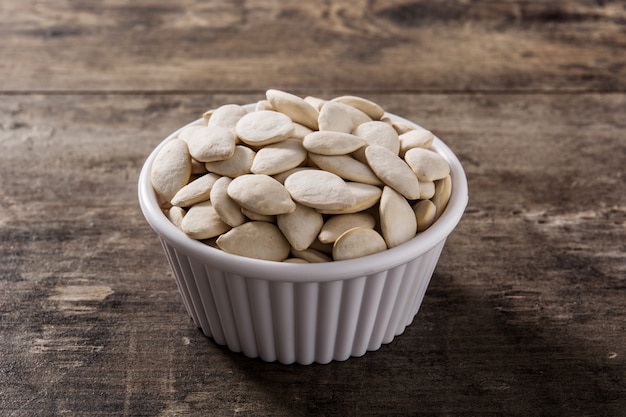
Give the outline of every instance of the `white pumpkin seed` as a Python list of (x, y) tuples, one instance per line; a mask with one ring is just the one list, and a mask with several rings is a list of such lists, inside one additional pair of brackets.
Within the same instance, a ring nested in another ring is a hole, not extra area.
[(191, 173), (191, 160), (186, 142), (176, 138), (166, 143), (160, 150), (153, 161), (151, 169), (151, 183), (155, 191), (165, 200), (169, 202), (172, 198), (182, 187), (188, 183)]
[(228, 195), (240, 205), (245, 208), (259, 214), (266, 215), (275, 215), (293, 212), (296, 208), (295, 204), (286, 188), (279, 182), (269, 176), (265, 175), (246, 174), (235, 178), (228, 186), (227, 191)]
[(291, 169), (297, 167), (305, 161), (307, 157), (307, 152), (303, 146), (301, 141), (296, 139), (288, 139), (284, 141), (266, 146), (258, 150), (253, 161), (251, 172), (257, 174), (274, 175)]
[(428, 200), (422, 200), (413, 205), (413, 211), (414, 211), (417, 223), (417, 231), (422, 232), (432, 225), (436, 218), (436, 212), (437, 210), (435, 205), (432, 201)]
[(190, 182), (179, 190), (170, 201), (173, 206), (188, 207), (200, 202), (205, 201), (209, 199), (211, 190), (216, 181), (221, 177), (213, 173), (208, 173)]
[(398, 156), (386, 148), (376, 145), (371, 145), (366, 148), (365, 153), (368, 162), (373, 172), (387, 185), (399, 192), (409, 200), (413, 200), (418, 199), (420, 195), (418, 179), (410, 167)]
[(256, 153), (251, 149), (245, 146), (237, 145), (235, 149), (232, 157), (225, 160), (205, 163), (205, 167), (209, 171), (223, 176), (227, 176), (233, 178), (250, 173), (253, 162)]
[(311, 129), (316, 130), (318, 129), (318, 120), (319, 111), (306, 101), (299, 97), (290, 93), (281, 90), (269, 89), (266, 93), (267, 100), (271, 103), (272, 107), (277, 111), (285, 114), (290, 117), (293, 122), (301, 124)]
[(216, 242), (219, 248), (228, 253), (258, 259), (281, 262), (289, 257), (290, 249), (290, 245), (277, 226), (271, 223), (252, 221), (235, 227), (218, 237)]
[(236, 123), (236, 132), (239, 138), (245, 143), (252, 146), (263, 146), (282, 141), (288, 138), (294, 130), (294, 125), (290, 118), (285, 114), (273, 111), (264, 110), (246, 114)]
[(193, 131), (187, 140), (190, 155), (196, 160), (202, 162), (208, 162), (224, 160), (230, 158), (234, 153), (236, 142), (235, 137), (231, 131), (227, 128), (219, 126), (210, 126), (206, 127), (202, 127)]
[(276, 215), (277, 225), (294, 249), (299, 250), (305, 250), (312, 244), (317, 237), (324, 222), (322, 215), (313, 209), (296, 203), (296, 209), (290, 213)]
[(208, 239), (219, 235), (227, 231), (231, 228), (228, 224), (224, 223), (214, 209), (210, 201), (205, 201), (192, 206), (187, 212), (183, 218), (181, 224), (181, 230), (191, 237), (198, 240)]
[(381, 252), (387, 249), (385, 241), (379, 233), (370, 228), (365, 228), (357, 227), (348, 230), (338, 237), (333, 246), (333, 260), (338, 261), (352, 259), (361, 257)]
[(357, 227), (374, 229), (377, 220), (369, 213), (365, 212), (358, 212), (360, 213), (348, 214), (342, 214), (331, 216), (322, 226), (318, 237), (321, 242), (326, 243), (330, 243), (335, 242), (339, 236), (348, 230)]
[(442, 156), (435, 152), (427, 149), (419, 148), (408, 149), (405, 155), (405, 161), (415, 173), (417, 177), (420, 181), (433, 181), (442, 179), (450, 173), (450, 168), (448, 162)]
[(210, 199), (216, 212), (224, 222), (233, 227), (240, 225), (247, 221), (247, 217), (241, 212), (241, 206), (228, 195), (228, 187), (232, 181), (232, 179), (228, 177), (221, 177), (215, 181), (210, 191)]
[(331, 101), (344, 103), (351, 106), (356, 108), (369, 116), (373, 120), (380, 120), (383, 116), (385, 112), (383, 108), (379, 105), (371, 101), (361, 97), (355, 96), (351, 96), (347, 95), (333, 98)]
[(389, 248), (395, 247), (415, 237), (417, 230), (417, 223), (415, 214), (411, 206), (405, 198), (391, 187), (385, 186), (380, 201), (380, 224), (383, 238)]
[(355, 151), (360, 148), (366, 145), (367, 143), (364, 139), (352, 134), (340, 132), (326, 131), (314, 131), (303, 138), (303, 147), (310, 152), (322, 155), (345, 155)]
[(303, 170), (291, 174), (285, 181), (285, 187), (294, 200), (308, 207), (319, 209), (332, 209), (336, 210), (348, 207), (354, 204), (357, 201), (350, 191), (344, 180), (332, 173), (320, 170)]

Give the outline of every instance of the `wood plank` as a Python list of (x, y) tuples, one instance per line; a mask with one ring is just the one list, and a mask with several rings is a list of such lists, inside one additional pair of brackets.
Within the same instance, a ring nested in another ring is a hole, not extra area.
[(96, 415), (264, 415), (287, 416), (324, 415), (365, 416), (372, 415), (620, 415), (626, 402), (626, 336), (624, 332), (626, 189), (623, 177), (626, 94), (378, 94), (366, 95), (391, 111), (421, 123), (444, 139), (461, 158), (470, 180), (470, 205), (461, 223), (448, 241), (419, 315), (405, 333), (378, 351), (341, 363), (307, 366), (268, 364), (225, 351), (203, 336), (187, 317), (156, 238), (136, 207), (136, 180), (142, 161), (162, 137), (211, 107), (227, 103), (248, 103), (261, 98), (260, 94), (1, 95), (0, 100), (0, 329), (0, 411), (9, 416), (62, 414)]
[(0, 91), (146, 91), (259, 92), (271, 87), (293, 90), (420, 92), (473, 91), (624, 91), (626, 87), (626, 11), (620, 2), (591, 2), (583, 0), (493, 2), (489, 0), (462, 2), (448, 0), (439, 2), (399, 0), (381, 2), (337, 0), (323, 3), (267, 0), (251, 2), (210, 2), (188, 0), (174, 4), (164, 0), (111, 1), (43, 1), (4, 1), (0, 7)]

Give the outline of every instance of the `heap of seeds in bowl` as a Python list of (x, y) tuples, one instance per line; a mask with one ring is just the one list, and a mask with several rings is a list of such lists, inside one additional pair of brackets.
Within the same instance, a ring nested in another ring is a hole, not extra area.
[(431, 132), (414, 124), (394, 122), (378, 104), (361, 97), (342, 96), (327, 100), (314, 97), (300, 97), (284, 91), (271, 89), (266, 92), (266, 99), (249, 106), (229, 104), (207, 111), (201, 119), (183, 128), (159, 150), (151, 168), (151, 182), (162, 203), (164, 212), (171, 222), (189, 236), (229, 253), (264, 260), (307, 263), (348, 260), (380, 252), (404, 243), (430, 227), (445, 209), (451, 193), (450, 167), (446, 159), (430, 148), (435, 137)]

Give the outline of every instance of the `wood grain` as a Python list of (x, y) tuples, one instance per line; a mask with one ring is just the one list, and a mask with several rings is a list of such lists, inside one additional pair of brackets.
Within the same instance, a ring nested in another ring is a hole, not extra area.
[(88, 91), (261, 92), (272, 86), (289, 90), (421, 92), (476, 91), (624, 91), (626, 87), (626, 11), (621, 2), (576, 0), (566, 1), (449, 1), (431, 2), (423, 0), (302, 2), (269, 0), (228, 2), (187, 0), (174, 3), (162, 0), (116, 1), (8, 1), (0, 5), (0, 58), (0, 91), (11, 92)]
[(254, 94), (120, 94), (4, 95), (0, 101), (0, 290), (0, 392), (0, 411), (9, 416), (53, 415), (274, 416), (341, 415), (345, 416), (408, 415), (620, 415), (626, 402), (626, 335), (624, 331), (626, 192), (623, 176), (626, 94), (373, 94), (366, 97), (433, 130), (458, 154), (469, 176), (471, 201), (462, 222), (449, 239), (421, 309), (413, 324), (390, 345), (347, 362), (308, 366), (268, 364), (226, 351), (201, 334), (186, 315), (157, 239), (139, 212), (135, 196), (138, 171), (149, 151), (172, 130), (218, 104), (254, 102), (262, 96)]
[[(0, 415), (5, 416), (350, 416), (622, 416), (626, 401), (626, 180), (626, 8), (620, 1), (462, 0), (334, 0), (319, 2), (260, 0), (213, 1), (117, 0), (9, 0), (0, 2)], [(327, 98), (348, 93), (362, 95), (438, 134), (461, 159), (469, 179), (470, 203), (460, 224), (448, 240), (419, 314), (403, 335), (379, 350), (345, 362), (308, 366), (269, 364), (227, 351), (202, 335), (187, 315), (155, 234), (144, 220), (137, 205), (136, 182), (143, 161), (164, 136), (213, 107), (228, 103), (251, 103), (261, 98), (268, 87)]]

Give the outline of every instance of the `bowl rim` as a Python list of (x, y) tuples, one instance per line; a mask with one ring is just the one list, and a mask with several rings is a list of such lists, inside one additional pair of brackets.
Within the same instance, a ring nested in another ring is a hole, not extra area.
[[(446, 240), (460, 220), (468, 203), (468, 187), (466, 175), (458, 158), (445, 143), (435, 136), (431, 148), (447, 160), (451, 169), (452, 192), (447, 207), (439, 218), (426, 230), (405, 243), (378, 253), (354, 259), (321, 263), (299, 264), (263, 260), (230, 254), (189, 237), (171, 222), (160, 208), (157, 197), (150, 180), (150, 170), (157, 153), (168, 142), (175, 138), (181, 130), (188, 126), (202, 124), (204, 119), (200, 118), (181, 127), (170, 134), (156, 146), (146, 159), (141, 169), (138, 181), (138, 197), (141, 210), (148, 223), (161, 239), (181, 253), (200, 260), (204, 263), (228, 273), (273, 281), (294, 282), (323, 282), (350, 279), (375, 274), (407, 263), (419, 257)], [(399, 122), (422, 128), (416, 123), (394, 114), (385, 112), (385, 116), (390, 118), (393, 122)], [(248, 111), (253, 110), (255, 103), (242, 105)]]

